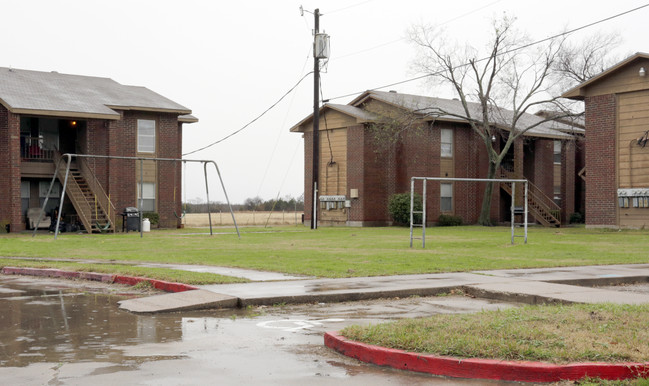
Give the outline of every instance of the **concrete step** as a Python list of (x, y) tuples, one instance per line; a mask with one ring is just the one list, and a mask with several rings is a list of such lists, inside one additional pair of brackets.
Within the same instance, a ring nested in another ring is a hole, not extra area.
[(211, 291), (203, 290), (195, 290), (159, 295), (143, 298), (128, 299), (119, 302), (119, 307), (128, 311), (136, 313), (152, 313), (182, 311), (204, 309), (227, 308), (236, 308), (238, 303), (238, 298), (232, 296), (215, 293)]

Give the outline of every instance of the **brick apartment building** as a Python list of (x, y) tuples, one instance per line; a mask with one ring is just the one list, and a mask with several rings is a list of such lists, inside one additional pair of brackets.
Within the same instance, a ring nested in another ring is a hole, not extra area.
[(585, 216), (587, 227), (622, 228), (643, 228), (649, 226), (649, 145), (649, 107), (649, 54), (637, 53), (583, 83), (564, 93), (563, 97), (584, 101), (586, 117), (585, 124), (586, 158), (585, 162), (586, 194)]
[[(109, 156), (161, 158), (181, 158), (183, 123), (197, 122), (189, 109), (143, 87), (122, 85), (108, 78), (72, 75), (5, 68), (0, 68), (0, 196), (0, 223), (14, 232), (33, 226), (46, 228), (50, 222), (35, 224), (34, 215), (42, 205), (55, 172), (58, 178), (48, 200), (46, 215), (56, 207), (60, 207), (66, 223), (81, 223), (87, 231), (109, 230), (115, 231), (122, 219), (119, 215), (125, 207), (138, 207), (140, 187), (140, 162), (135, 160), (75, 157), (66, 192), (66, 202), (59, 203), (65, 168), (56, 169), (56, 163), (62, 153)], [(174, 213), (180, 213), (180, 168), (173, 162), (144, 161), (143, 166), (143, 211), (158, 212), (161, 227), (175, 227), (180, 224)]]
[[(488, 162), (484, 143), (467, 123), (450, 116), (433, 118), (419, 113), (438, 105), (446, 111), (462, 111), (460, 101), (388, 92), (367, 91), (347, 105), (325, 104), (320, 111), (320, 162), (318, 219), (320, 225), (376, 226), (391, 224), (387, 201), (393, 194), (410, 192), (410, 177), (486, 178)], [(569, 215), (580, 210), (580, 185), (576, 183), (577, 173), (582, 167), (576, 139), (584, 131), (580, 128), (554, 121), (543, 123), (529, 131), (515, 142), (503, 163), (502, 178), (525, 178), (532, 182), (529, 201), (531, 218), (547, 226), (558, 226), (566, 221)], [(436, 222), (440, 214), (459, 215), (467, 224), (476, 223), (480, 212), (485, 184), (481, 183), (457, 182), (428, 183), (427, 196), (427, 209), (429, 222)], [(305, 143), (305, 208), (311, 208), (313, 115), (309, 115), (289, 130), (302, 133)], [(494, 189), (491, 218), (495, 222), (507, 222), (510, 218), (511, 189), (504, 184)], [(410, 127), (388, 129), (399, 135), (386, 135), (376, 123), (386, 115), (408, 117), (398, 124)], [(495, 147), (503, 146), (508, 132), (505, 127), (498, 137), (494, 137)], [(537, 122), (543, 118), (526, 114), (524, 121)], [(310, 221), (310, 209), (305, 212), (306, 220)]]

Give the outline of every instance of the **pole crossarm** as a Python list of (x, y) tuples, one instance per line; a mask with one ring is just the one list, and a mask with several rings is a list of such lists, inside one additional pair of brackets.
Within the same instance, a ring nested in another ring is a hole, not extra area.
[[(425, 248), (426, 222), (426, 211), (426, 185), (427, 181), (446, 182), (494, 182), (501, 183), (503, 182), (512, 184), (512, 196), (510, 209), (511, 217), (511, 244), (514, 244), (515, 237), (524, 237), (524, 243), (527, 244), (528, 226), (528, 180), (524, 179), (498, 179), (476, 178), (460, 178), (438, 177), (411, 177), (410, 218), (410, 247), (413, 248), (413, 231), (414, 227), (422, 227), (422, 248)], [(515, 201), (515, 183), (524, 183), (524, 203), (523, 212), (524, 218), (523, 222), (524, 228), (524, 236), (515, 235), (515, 216), (516, 212)], [(415, 211), (414, 205), (415, 181), (422, 181), (422, 211)], [(422, 214), (422, 223), (417, 225), (414, 221), (415, 219), (415, 214)]]
[[(222, 187), (233, 221), (238, 237), (241, 238), (240, 233), (226, 189), (218, 166), (214, 160), (197, 160), (177, 158), (143, 157), (95, 155), (64, 153), (57, 163), (54, 175), (51, 181), (50, 186), (39, 217), (39, 221), (45, 210), (47, 204), (47, 200), (54, 184), (61, 162), (66, 158), (66, 170), (60, 203), (60, 205), (63, 205), (72, 158), (83, 158), (116, 159), (140, 161), (140, 168), (141, 170), (143, 161), (157, 161), (202, 163), (203, 165), (207, 199), (208, 216), (210, 220), (210, 235), (213, 235), (211, 219), (211, 214), (209, 206), (209, 194), (207, 170), (207, 165), (210, 164), (214, 165)], [(142, 213), (142, 205), (143, 195), (141, 190), (143, 186), (143, 173), (140, 169), (140, 189), (139, 212)], [(53, 239), (57, 239), (59, 231), (59, 225), (61, 217), (61, 210), (59, 210)], [(140, 216), (140, 236), (143, 236), (142, 216)], [(35, 228), (32, 237), (37, 233)]]

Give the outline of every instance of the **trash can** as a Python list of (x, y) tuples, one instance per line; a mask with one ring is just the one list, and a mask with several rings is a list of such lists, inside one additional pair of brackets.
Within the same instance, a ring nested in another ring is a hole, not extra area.
[(131, 231), (140, 231), (140, 213), (136, 207), (128, 207), (124, 209), (122, 214), (123, 218), (123, 231), (125, 227), (126, 232)]

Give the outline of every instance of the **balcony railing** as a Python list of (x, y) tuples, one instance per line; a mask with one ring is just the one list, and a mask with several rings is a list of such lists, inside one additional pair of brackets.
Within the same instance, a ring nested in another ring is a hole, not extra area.
[(50, 161), (54, 159), (54, 150), (46, 148), (49, 146), (44, 146), (44, 139), (40, 137), (31, 137), (21, 136), (21, 156), (23, 160), (34, 161)]

